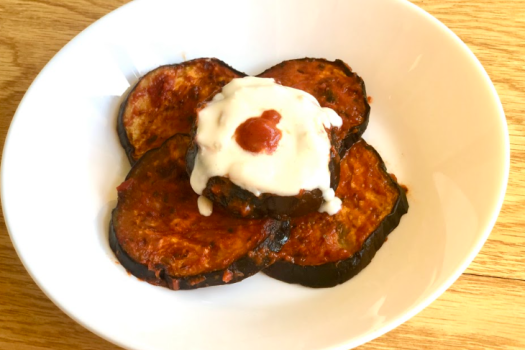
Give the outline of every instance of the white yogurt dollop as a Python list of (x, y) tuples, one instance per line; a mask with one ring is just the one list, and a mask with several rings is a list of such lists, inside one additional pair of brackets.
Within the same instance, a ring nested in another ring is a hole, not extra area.
[[(233, 80), (222, 89), (205, 108), (199, 112), (196, 139), (199, 148), (190, 180), (193, 189), (199, 196), (212, 176), (227, 176), (232, 182), (256, 195), (263, 193), (270, 193), (282, 196), (298, 195), (301, 189), (308, 190), (320, 189), (328, 206), (323, 204), (322, 209), (332, 215), (340, 210), (341, 201), (334, 197), (334, 193), (330, 186), (330, 172), (328, 168), (331, 144), (325, 128), (341, 126), (342, 120), (331, 108), (322, 108), (314, 97), (304, 91), (283, 86), (275, 83), (274, 79), (268, 78), (245, 77)], [(267, 110), (275, 110), (282, 116), (277, 126), (282, 134), (277, 147), (272, 154), (248, 152), (236, 143), (235, 134), (238, 126), (250, 118), (259, 117)]]

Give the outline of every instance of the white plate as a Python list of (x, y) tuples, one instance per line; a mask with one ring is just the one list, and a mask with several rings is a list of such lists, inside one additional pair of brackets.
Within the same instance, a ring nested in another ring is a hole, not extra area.
[[(264, 1), (143, 1), (130, 3), (95, 23), (73, 40), (45, 67), (25, 96), (11, 124), (4, 151), (2, 170), (2, 202), (7, 226), (21, 260), (38, 285), (67, 314), (98, 335), (129, 349), (347, 349), (382, 335), (417, 313), (447, 289), (475, 257), (492, 229), (503, 200), (509, 168), (509, 144), (504, 114), (497, 95), (484, 69), (464, 44), (442, 24), (408, 2), (396, 0)], [(122, 181), (129, 168), (115, 131), (117, 108), (125, 91), (143, 74), (158, 65), (207, 56), (218, 57), (239, 70), (254, 74), (282, 60), (307, 56), (344, 59), (364, 78), (369, 94), (373, 97), (371, 121), (364, 138), (381, 152), (388, 166), (409, 189), (410, 210), (367, 269), (350, 281), (336, 288), (316, 290), (278, 282), (261, 274), (237, 284), (192, 291), (174, 292), (138, 281), (117, 264), (107, 244), (108, 215), (116, 202), (116, 186)]]

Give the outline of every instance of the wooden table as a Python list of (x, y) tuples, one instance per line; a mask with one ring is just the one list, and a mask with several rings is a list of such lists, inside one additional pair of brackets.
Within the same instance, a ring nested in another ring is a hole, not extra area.
[[(502, 211), (491, 235), (481, 252), (467, 270), (447, 292), (417, 316), (385, 335), (359, 348), (363, 350), (385, 349), (525, 349), (525, 343), (525, 185), (525, 0), (412, 0), (447, 25), (468, 45), (484, 66), (496, 87), (504, 107), (509, 128), (511, 147), (511, 164), (509, 184)], [(0, 5), (0, 141), (2, 146), (12, 117), (21, 99), (35, 77), (56, 52), (83, 29), (107, 13), (128, 1), (121, 0), (1, 0)], [(24, 269), (11, 244), (2, 216), (0, 218), (0, 349), (10, 350), (65, 349), (91, 349), (106, 350), (118, 348), (81, 327), (58, 309), (38, 288)]]

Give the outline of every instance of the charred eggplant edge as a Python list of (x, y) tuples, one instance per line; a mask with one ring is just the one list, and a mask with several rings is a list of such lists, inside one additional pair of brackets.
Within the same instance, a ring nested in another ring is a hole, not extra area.
[(309, 287), (316, 288), (321, 288), (332, 287), (345, 282), (352, 278), (369, 265), (376, 253), (382, 246), (386, 240), (388, 235), (398, 226), (402, 216), (408, 212), (409, 206), (405, 191), (388, 173), (384, 163), (380, 156), (374, 148), (367, 144), (366, 147), (372, 150), (380, 160), (381, 169), (388, 177), (393, 185), (397, 188), (399, 195), (393, 208), (390, 214), (387, 215), (379, 225), (367, 238), (363, 244), (362, 248), (349, 258), (347, 259), (320, 265), (300, 265), (280, 260), (263, 270), (265, 274), (271, 277), (288, 283), (299, 284)]
[(187, 65), (199, 60), (206, 59), (213, 61), (218, 64), (231, 70), (235, 73), (242, 77), (246, 76), (246, 74), (235, 69), (223, 61), (216, 58), (197, 58), (192, 60), (186, 61), (180, 63), (163, 65), (156, 68), (150, 71), (145, 74), (140, 78), (129, 92), (124, 100), (121, 104), (119, 108), (117, 119), (117, 133), (121, 144), (124, 149), (131, 166), (132, 166), (139, 160), (132, 157), (135, 151), (135, 147), (131, 143), (128, 137), (126, 129), (123, 122), (123, 118), (127, 107), (129, 98), (143, 79), (147, 76), (155, 72), (160, 69), (171, 67), (175, 67), (183, 65)]
[[(288, 221), (276, 221), (267, 229), (272, 231), (267, 238), (253, 250), (234, 262), (225, 269), (217, 270), (210, 272), (192, 276), (180, 277), (169, 275), (163, 267), (159, 266), (160, 273), (157, 274), (153, 271), (148, 269), (148, 266), (140, 263), (134, 260), (124, 251), (117, 238), (112, 219), (110, 223), (109, 234), (109, 244), (116, 257), (122, 266), (130, 273), (139, 279), (154, 285), (162, 286), (174, 290), (186, 290), (218, 285), (231, 284), (239, 282), (255, 274), (270, 265), (272, 262), (269, 256), (266, 257), (259, 262), (249, 256), (250, 252), (256, 252), (262, 249), (267, 249), (273, 252), (278, 252), (282, 247), (289, 237), (290, 229)], [(231, 273), (231, 280), (225, 282), (223, 278), (227, 272)], [(112, 215), (115, 215), (115, 208)]]

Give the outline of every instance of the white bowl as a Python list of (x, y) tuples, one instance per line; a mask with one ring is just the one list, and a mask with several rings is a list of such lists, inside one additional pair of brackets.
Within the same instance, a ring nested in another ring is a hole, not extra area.
[[(408, 2), (399, 0), (335, 1), (264, 1), (143, 1), (131, 3), (96, 22), (67, 45), (44, 69), (27, 92), (11, 124), (4, 151), (2, 169), (2, 201), (6, 223), (19, 257), (37, 284), (67, 314), (98, 335), (129, 349), (347, 349), (377, 337), (415, 315), (451, 285), (477, 254), (492, 229), (503, 200), (509, 168), (509, 146), (505, 117), (497, 95), (484, 69), (464, 44), (440, 22)], [(128, 275), (116, 261), (106, 242), (109, 213), (116, 203), (116, 187), (130, 169), (115, 132), (116, 112), (123, 94), (138, 77), (156, 66), (192, 58), (213, 56), (220, 58), (237, 69), (255, 74), (285, 59), (307, 57), (341, 58), (365, 79), (367, 91), (373, 98), (370, 126), (363, 137), (381, 153), (390, 171), (409, 187), (410, 210), (366, 270), (345, 284), (329, 289), (310, 289), (273, 280), (260, 274), (241, 283), (186, 292), (175, 292), (146, 284)]]

